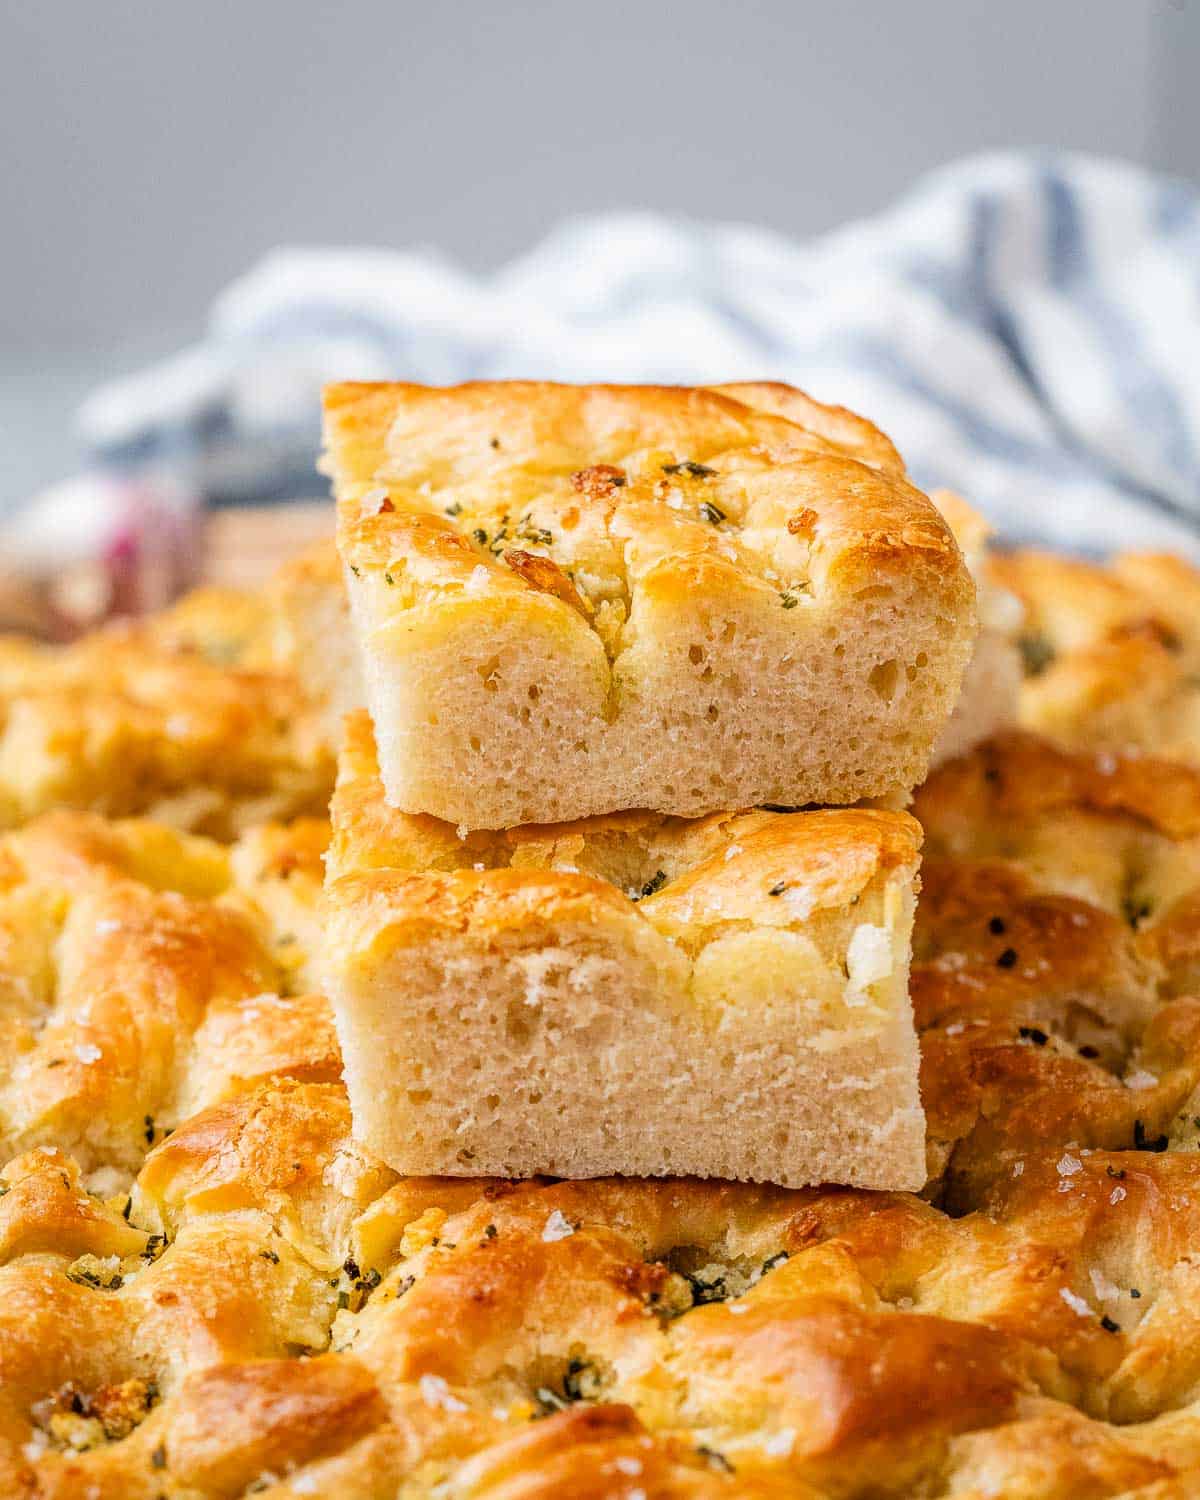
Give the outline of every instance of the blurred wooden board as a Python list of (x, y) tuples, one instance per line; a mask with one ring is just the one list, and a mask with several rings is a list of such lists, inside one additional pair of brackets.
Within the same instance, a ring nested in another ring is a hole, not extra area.
[(262, 584), (280, 564), (322, 538), (332, 538), (334, 531), (334, 507), (331, 501), (305, 502), (278, 505), (227, 509), (213, 512), (204, 525), (200, 578), (202, 582), (240, 588), (254, 588)]

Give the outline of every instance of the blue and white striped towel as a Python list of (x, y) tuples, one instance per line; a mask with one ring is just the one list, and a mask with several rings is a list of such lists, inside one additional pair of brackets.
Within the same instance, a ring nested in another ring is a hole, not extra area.
[(646, 214), (615, 214), (568, 223), (525, 257), (488, 279), (473, 278), (434, 254), (375, 250), (280, 250), (219, 297), (205, 342), (165, 365), (97, 392), (81, 413), (84, 436), (101, 464), (184, 464), (212, 504), (319, 493), (311, 468), (317, 442), (319, 387), (327, 379), (400, 377), (433, 382), (504, 376), (694, 382), (764, 377), (783, 378), (870, 415), (896, 439), (919, 483), (955, 487), (990, 515), (1004, 536), (1099, 553), (1115, 546), (1169, 547), (1200, 554), (1200, 201), (1191, 189), (1128, 166), (1062, 154), (988, 154), (936, 172), (891, 210), (802, 246), (755, 227), (676, 223)]

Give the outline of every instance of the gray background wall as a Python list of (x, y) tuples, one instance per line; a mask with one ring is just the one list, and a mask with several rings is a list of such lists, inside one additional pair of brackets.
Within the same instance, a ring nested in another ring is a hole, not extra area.
[(0, 498), (70, 469), (69, 414), (92, 382), (197, 335), (213, 292), (278, 242), (430, 244), (481, 270), (522, 249), (562, 214), (596, 208), (637, 205), (700, 216), (757, 220), (801, 236), (881, 206), (921, 172), (968, 150), (997, 145), (1054, 144), (1119, 155), (1200, 179), (1200, 0), (694, 0), (690, 3), (469, 0), (349, 0), (327, 5), (295, 0), (156, 0), (4, 5), (0, 28), (0, 424), (8, 456)]

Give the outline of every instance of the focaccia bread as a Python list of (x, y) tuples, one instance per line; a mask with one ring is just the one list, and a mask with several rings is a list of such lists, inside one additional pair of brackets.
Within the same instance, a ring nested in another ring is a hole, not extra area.
[(1017, 724), (1022, 677), (1022, 658), (1018, 643), (1024, 615), (1020, 601), (993, 578), (987, 569), (992, 531), (986, 520), (959, 496), (948, 490), (936, 490), (931, 496), (953, 531), (976, 584), (979, 632), (954, 711), (936, 743), (932, 759), (934, 765), (962, 754), (992, 735)]
[(391, 1500), (590, 1500), (743, 1500), (904, 1500), (908, 1497), (1175, 1500), (1200, 1480), (1199, 1280), (1192, 1248), (1200, 1231), (1200, 1156), (1184, 1153), (1033, 1151), (968, 1214), (953, 1218), (909, 1195), (675, 1181), (509, 1182), (394, 1178), (362, 1157), (337, 1086), (282, 1079), (200, 1112), (152, 1150), (128, 1196), (86, 1194), (69, 1155), (30, 1151), (0, 1172), (0, 1481), (5, 1493), (115, 1500), (176, 1494), (189, 1500)]
[[(62, 1500), (562, 1500), (758, 1500), (984, 1500), (1182, 1500), (1200, 1486), (1200, 1153), (1196, 1153), (1200, 1028), (1188, 1025), (1200, 925), (1193, 920), (1200, 779), (1184, 767), (1064, 753), (1026, 736), (999, 741), (942, 770), (918, 802), (933, 852), (919, 914), (915, 995), (926, 1028), (924, 1074), (939, 1162), (925, 1196), (658, 1178), (566, 1182), (399, 1178), (354, 1140), (329, 1008), (310, 988), (324, 828), (317, 821), (261, 829), (229, 848), (138, 822), (59, 813), (0, 839), (0, 1008), (12, 1070), (1, 1085), (0, 1260), (0, 1494)], [(453, 833), (424, 820), (431, 860)]]
[(1078, 748), (1138, 749), (1200, 766), (1200, 572), (1181, 558), (1155, 553), (1125, 553), (1104, 564), (1031, 550), (993, 556), (988, 565), (992, 578), (1020, 599), (1027, 617), (1021, 640), (1026, 672), (1021, 694), (1021, 722)]
[(922, 1091), (928, 1118), (931, 1180), (941, 1179), (944, 1202), (969, 1202), (1049, 1137), (1079, 1148), (1193, 1149), (1200, 1138), (1200, 829), (1200, 771), (1143, 756), (1069, 753), (1029, 733), (1009, 733), (938, 769), (918, 793), (913, 807), (927, 834), (922, 894), (916, 929), (911, 991), (922, 1047)]
[(893, 469), (870, 467), (821, 434), (709, 390), (496, 384), (437, 389), (400, 385), (338, 385), (326, 391), (326, 458), (339, 500), (338, 541), (389, 801), (473, 828), (496, 828), (638, 807), (684, 816), (758, 804), (840, 804), (911, 787), (923, 777), (933, 743), (955, 702), (975, 631), (974, 591), (959, 549), (938, 510)]
[(0, 637), (0, 830), (51, 809), (69, 807), (113, 816), (146, 815), (181, 828), (227, 838), (264, 819), (324, 812), (332, 784), (333, 760), (324, 729), (292, 673), (271, 666), (268, 619), (235, 595), (205, 590), (163, 615), (138, 625), (116, 625), (65, 647), (45, 645), (14, 637)]
[(678, 1173), (801, 1184), (820, 1180), (915, 1188), (923, 1181), (923, 1131), (906, 976), (920, 833), (905, 814), (857, 810), (716, 815), (695, 822), (646, 813), (609, 815), (571, 824), (465, 835), (438, 819), (395, 812), (384, 799), (367, 715), (349, 719), (334, 804), (325, 911), (324, 965), (360, 1139), (398, 1170), (416, 1173), (588, 1176)]
[(343, 720), (348, 713), (363, 706), (365, 698), (357, 645), (354, 639), (342, 568), (332, 534), (333, 519), (330, 515), (330, 538), (315, 543), (298, 557), (285, 563), (272, 578), (268, 591), (273, 613), (273, 646), (275, 662), (294, 676), (322, 727), (326, 743), (335, 750), (341, 739)]
[(232, 849), (142, 820), (109, 821), (89, 814), (62, 812), (43, 816), (0, 840), (0, 1153), (11, 1154), (48, 1145), (71, 1152), (85, 1173), (133, 1173), (151, 1145), (196, 1109), (280, 1072), (336, 1079), (341, 1065), (324, 1001), (314, 993), (311, 957), (317, 941), (316, 901), (328, 828), (322, 820), (301, 820), (285, 833), (259, 828)]

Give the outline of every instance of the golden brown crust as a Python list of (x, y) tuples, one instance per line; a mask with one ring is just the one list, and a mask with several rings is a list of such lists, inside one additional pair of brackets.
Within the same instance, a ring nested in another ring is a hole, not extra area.
[(1153, 553), (1121, 553), (1105, 565), (1030, 550), (996, 556), (988, 563), (991, 576), (1020, 599), (1027, 615), (1022, 641), (1027, 669), (1021, 704), (1022, 722), (1077, 748), (1136, 749), (1200, 765), (1200, 572), (1179, 558)]
[[(709, 390), (496, 383), (437, 389), (411, 386), (332, 388), (326, 412), (326, 438), (339, 506), (338, 537), (388, 791), (397, 805), (478, 827), (498, 827), (641, 806), (690, 815), (761, 801), (846, 803), (919, 778), (934, 735), (952, 704), (974, 629), (973, 588), (954, 537), (935, 507), (893, 467), (870, 467), (819, 433)], [(854, 717), (854, 746), (826, 748), (848, 698)], [(676, 703), (670, 696), (692, 677), (696, 695)], [(773, 721), (797, 724), (780, 744)], [(380, 429), (364, 446), (363, 424)]]
[[(83, 1241), (64, 1242), (40, 1262), (22, 1250), (0, 1272), (12, 1310), (0, 1322), (10, 1372), (4, 1403), (11, 1474), (94, 1485), (101, 1499), (134, 1493), (143, 1476), (208, 1498), (242, 1493), (272, 1473), (291, 1473), (295, 1493), (361, 1498), (406, 1490), (496, 1497), (592, 1494), (870, 1496), (886, 1472), (891, 1493), (967, 1493), (982, 1461), (1002, 1493), (1056, 1496), (1126, 1493), (1121, 1487), (1196, 1474), (1200, 1441), (1188, 1409), (1200, 1372), (1184, 1335), (1193, 1328), (1196, 1157), (1079, 1151), (1064, 1174), (1062, 1148), (1024, 1155), (1022, 1175), (1006, 1179), (974, 1213), (955, 1221), (909, 1197), (826, 1190), (799, 1192), (697, 1183), (429, 1184), (386, 1194), (359, 1219), (396, 1225), (367, 1262), (351, 1220), (319, 1215), (310, 1254), (338, 1265), (343, 1307), (320, 1297), (329, 1280), (297, 1256), (275, 1186), (289, 1145), (319, 1175), (322, 1152), (293, 1134), (298, 1116), (280, 1140), (279, 1169), (245, 1181), (245, 1196), (224, 1201), (191, 1193), (170, 1222), (168, 1244), (147, 1261), (125, 1254), (121, 1287), (76, 1285), (56, 1270)], [(333, 1348), (300, 1361), (270, 1347), (315, 1314)], [(98, 1341), (89, 1367), (45, 1334), (68, 1313)], [(153, 1395), (117, 1389), (124, 1343), (144, 1352)], [(248, 1314), (239, 1275), (274, 1312), (274, 1326)], [(196, 1257), (218, 1247), (230, 1275), (217, 1278)], [(30, 1329), (10, 1314), (31, 1318), (33, 1288), (52, 1295)], [(195, 1342), (197, 1296), (209, 1297), (207, 1335)], [(180, 1364), (161, 1361), (190, 1328), (190, 1351)], [(158, 1343), (138, 1318), (155, 1299)], [(76, 1395), (52, 1408), (44, 1395), (70, 1383)], [(316, 1184), (315, 1197), (335, 1200), (338, 1188)], [(147, 1238), (114, 1215), (126, 1236)], [(218, 1126), (206, 1153), (222, 1149)]]
[(142, 627), (117, 626), (63, 649), (10, 638), (0, 640), (0, 828), (9, 827), (51, 808), (67, 806), (117, 816), (148, 814), (163, 822), (229, 839), (257, 820), (322, 810), (333, 777), (331, 752), (294, 679), (285, 672), (220, 664), (227, 654), (239, 656), (241, 623), (235, 618), (223, 636), (205, 607), (202, 618), (181, 611)]
[[(797, 907), (809, 912), (853, 904), (874, 879), (917, 866), (921, 840), (920, 826), (906, 814), (855, 809), (817, 811), (801, 814), (754, 812), (690, 820), (643, 812), (607, 815), (568, 823), (464, 834), (438, 819), (395, 810), (383, 798), (369, 716), (363, 711), (349, 717), (332, 812), (334, 831), (328, 857), (331, 905), (339, 912), (366, 902), (371, 922), (393, 923), (415, 942), (427, 923), (462, 932), (468, 927), (518, 928), (540, 915), (547, 920), (587, 919), (591, 901), (597, 910), (623, 910), (638, 902), (638, 913), (682, 942), (688, 924), (705, 925), (706, 913), (719, 913), (720, 921), (791, 925)], [(784, 903), (769, 894), (783, 881), (795, 898)], [(659, 872), (654, 891), (644, 896), (641, 888)], [(627, 879), (615, 872), (628, 861)]]
[(905, 478), (906, 471), (902, 457), (889, 438), (871, 422), (845, 407), (818, 402), (804, 391), (781, 382), (739, 382), (712, 387), (714, 391), (753, 408), (782, 417), (815, 434), (851, 458), (887, 473)]
[[(1135, 796), (1096, 797), (1094, 762), (1017, 740), (976, 756), (1001, 782), (950, 766), (918, 801), (931, 848), (917, 957), (930, 1112), (958, 1141), (942, 1191), (958, 1216), (907, 1195), (665, 1179), (540, 1183), (395, 1178), (352, 1143), (346, 1098), (321, 1040), (270, 1079), (177, 1044), (175, 1069), (207, 1080), (199, 1112), (140, 1146), (132, 1200), (104, 1185), (72, 1134), (14, 1157), (0, 1175), (0, 1490), (117, 1500), (176, 1493), (198, 1500), (257, 1494), (355, 1500), (445, 1494), (516, 1500), (585, 1495), (874, 1497), (915, 1493), (1044, 1497), (1185, 1495), (1200, 1473), (1197, 1245), (1200, 1161), (1164, 1108), (1183, 1073), (1200, 1082), (1200, 1028), (1194, 999), (1173, 995), (1162, 928), (1191, 895), (1188, 826)], [(71, 908), (105, 897), (144, 915), (120, 961), (130, 1018), (141, 1028), (182, 983), (210, 1019), (221, 976), (270, 970), (270, 923), (291, 918), (260, 887), (297, 881), (297, 906), (311, 897), (320, 828), (266, 831), (233, 850), (148, 827), (64, 814), (0, 841), (0, 1014), (47, 999), (34, 911), (52, 912), (64, 969), (74, 966)], [(636, 813), (600, 828), (489, 835), (497, 862), (572, 852), (609, 869), (622, 839), (656, 855), (663, 819)], [(263, 1006), (227, 1034), (232, 1058), (292, 1034)], [(687, 852), (700, 865), (728, 832), (716, 819)], [(1123, 895), (1163, 901), (1134, 925), (1121, 914)], [(1069, 891), (1081, 844), (1089, 849), (1089, 896)], [(124, 1119), (123, 1095), (93, 1097), (96, 1114)], [(1160, 1075), (1149, 1089), (1121, 1083), (1135, 1067)], [(748, 837), (768, 835), (780, 818), (753, 814)], [(194, 937), (209, 955), (201, 975), (186, 956)], [(956, 1065), (944, 1049), (979, 1033)], [(398, 837), (378, 819), (372, 837)]]
[[(87, 1169), (135, 1169), (149, 1144), (198, 1105), (278, 1072), (306, 1077), (337, 1076), (338, 1061), (325, 1002), (291, 995), (296, 968), (272, 956), (280, 947), (261, 880), (252, 880), (246, 895), (234, 888), (230, 856), (218, 845), (142, 822), (110, 823), (89, 814), (59, 812), (0, 839), (0, 1028), (0, 1130), (9, 1153), (52, 1142), (72, 1150)], [(322, 825), (300, 825), (293, 839), (297, 861), (310, 857)], [(310, 909), (320, 882), (309, 875)]]
[(925, 827), (928, 853), (914, 949), (913, 998), (923, 1057), (923, 1094), (929, 1117), (931, 1166), (950, 1202), (976, 1202), (982, 1186), (1007, 1172), (1022, 1153), (1049, 1137), (1079, 1147), (1164, 1146), (1194, 1137), (1191, 1099), (1200, 1081), (1200, 1003), (1194, 998), (1200, 940), (1196, 889), (1200, 881), (1199, 776), (1188, 768), (1143, 757), (1069, 753), (1028, 734), (1011, 734), (941, 768), (918, 794), (914, 809)]
[[(0, 838), (0, 1125), (10, 1158), (0, 1172), (0, 1494), (91, 1500), (483, 1497), (487, 1500), (749, 1496), (863, 1500), (908, 1496), (1182, 1500), (1200, 1485), (1200, 1153), (1200, 792), (1195, 771), (1149, 755), (1072, 752), (1028, 734), (1005, 736), (941, 770), (916, 798), (927, 847), (912, 978), (933, 1152), (926, 1201), (910, 1195), (662, 1179), (576, 1182), (397, 1179), (354, 1142), (328, 1006), (311, 990), (324, 822), (256, 829), (230, 848), (145, 822), (59, 811)], [(342, 874), (369, 851), (376, 871), (436, 869), (441, 879), (570, 880), (642, 922), (698, 930), (705, 891), (736, 924), (774, 910), (736, 865), (773, 875), (780, 814), (716, 814), (689, 826), (642, 811), (571, 825), (468, 834), (372, 804), (373, 753), (361, 727), (352, 732), (338, 800), (352, 839), (332, 851)], [(907, 821), (836, 812), (842, 857), (805, 875), (818, 912), (854, 899), (851, 824), (882, 868), (904, 863), (918, 835)], [(171, 628), (195, 636), (199, 655), (223, 649), (201, 614)], [(634, 906), (623, 893), (661, 868), (670, 878)], [(1152, 569), (1154, 589), (1182, 597), (1186, 579)]]
[(1183, 838), (1200, 833), (1200, 777), (1190, 768), (1171, 761), (1138, 756), (1063, 751), (1051, 741), (1031, 733), (1011, 730), (942, 769), (918, 793), (923, 820), (935, 814), (951, 849), (960, 823), (973, 827), (979, 835), (1001, 846), (1011, 831), (1013, 820), (1049, 815), (1061, 808), (1079, 808), (1095, 814), (1133, 819), (1168, 837)]
[[(793, 513), (813, 509), (817, 556), (861, 550), (874, 557), (913, 551), (952, 574), (960, 555), (951, 533), (928, 499), (906, 483), (895, 464), (869, 479), (820, 434), (707, 391), (662, 387), (575, 387), (513, 382), (440, 389), (410, 386), (334, 386), (326, 393), (327, 439), (340, 493), (361, 503), (363, 488), (382, 483), (390, 497), (379, 507), (355, 505), (340, 544), (347, 564), (376, 565), (404, 552), (426, 535), (462, 537), (459, 526), (447, 525), (431, 501), (414, 517), (412, 488), (424, 483), (450, 494), (453, 483), (511, 485), (522, 474), (569, 476), (600, 464), (623, 478), (619, 489), (569, 485), (564, 510), (598, 508), (604, 523), (620, 528), (620, 515), (628, 511), (631, 527), (665, 523), (663, 463), (644, 465), (639, 456), (649, 450), (690, 455), (676, 461), (678, 485), (686, 493), (687, 480), (719, 480), (720, 475), (689, 472), (725, 459), (746, 486), (760, 475), (764, 484), (779, 464), (800, 463), (798, 474), (787, 473), (787, 497), (764, 486), (763, 495), (774, 510), (781, 501)], [(372, 465), (344, 457), (343, 444), (376, 423), (381, 461)], [(714, 522), (678, 521), (692, 546), (713, 534)], [(428, 556), (439, 562), (461, 554), (442, 541)], [(468, 545), (461, 555), (477, 563), (491, 561)], [(628, 463), (632, 456), (646, 472), (644, 478)], [(793, 504), (792, 481), (804, 488)], [(695, 502), (703, 507), (708, 489)]]

